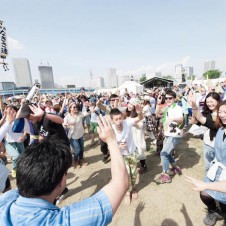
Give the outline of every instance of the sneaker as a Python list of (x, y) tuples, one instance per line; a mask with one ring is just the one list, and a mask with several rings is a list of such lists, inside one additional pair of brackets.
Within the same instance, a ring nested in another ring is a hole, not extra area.
[(174, 169), (173, 170), (175, 174), (182, 175), (182, 171), (181, 171), (180, 167), (176, 166), (172, 168)]
[(108, 155), (104, 155), (103, 162), (106, 163), (110, 156), (110, 154), (106, 154)]
[(167, 174), (170, 176), (175, 176), (175, 173), (173, 169), (169, 169), (171, 170), (167, 171)]
[(62, 193), (56, 200), (56, 205), (57, 205), (63, 200), (67, 197), (68, 197), (69, 193), (69, 191), (67, 187), (65, 187), (64, 191)]
[(17, 171), (13, 170), (11, 172), (12, 177), (15, 178), (16, 178), (16, 172)]
[(171, 183), (172, 181), (169, 175), (165, 173), (162, 173), (159, 178), (154, 181), (158, 184)]
[(222, 220), (223, 218), (219, 213), (211, 211), (209, 211), (203, 221), (205, 225), (211, 226), (215, 225), (215, 224), (218, 220)]
[(148, 171), (147, 166), (143, 166), (145, 167), (142, 167), (138, 170), (139, 174), (142, 174)]

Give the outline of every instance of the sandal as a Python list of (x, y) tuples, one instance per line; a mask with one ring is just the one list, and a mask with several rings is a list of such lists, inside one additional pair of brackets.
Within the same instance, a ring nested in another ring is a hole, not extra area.
[(131, 203), (131, 201), (132, 197), (131, 192), (127, 192), (125, 196), (124, 202), (126, 205), (130, 205)]

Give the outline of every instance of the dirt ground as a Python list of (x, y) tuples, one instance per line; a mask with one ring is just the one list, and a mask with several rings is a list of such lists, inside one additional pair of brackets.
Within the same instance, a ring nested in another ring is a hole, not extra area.
[[(137, 187), (139, 194), (139, 198), (133, 202), (128, 206), (122, 202), (112, 221), (111, 226), (197, 226), (202, 226), (205, 215), (205, 207), (202, 203), (199, 197), (199, 193), (192, 190), (190, 185), (184, 179), (184, 175), (187, 175), (202, 179), (204, 175), (204, 163), (202, 151), (202, 146), (203, 142), (198, 138), (193, 137), (188, 134), (183, 138), (182, 143), (177, 147), (176, 152), (177, 164), (181, 167), (183, 174), (180, 176), (176, 175), (170, 184), (165, 184), (157, 185), (153, 179), (161, 173), (160, 157), (155, 156), (155, 146), (148, 146), (146, 153), (147, 159), (148, 172), (138, 176), (137, 183)], [(105, 165), (102, 161), (103, 156), (97, 143), (92, 148), (88, 147), (90, 140), (85, 140), (85, 156), (90, 165), (84, 166), (80, 169), (70, 168), (68, 176), (67, 185), (70, 191), (69, 197), (62, 202), (60, 206), (67, 205), (81, 200), (94, 194), (101, 189), (104, 185), (108, 183), (110, 179), (110, 161)], [(219, 226), (223, 225), (223, 221), (220, 221), (215, 225)], [(10, 182), (15, 188), (15, 179)]]

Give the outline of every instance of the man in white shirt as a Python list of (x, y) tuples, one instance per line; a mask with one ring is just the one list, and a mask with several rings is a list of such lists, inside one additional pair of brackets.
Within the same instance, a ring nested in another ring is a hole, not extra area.
[[(178, 105), (175, 103), (176, 99), (176, 94), (173, 90), (168, 90), (165, 95), (165, 101), (167, 106), (164, 110), (163, 124), (164, 128), (164, 136), (165, 136), (164, 140), (163, 147), (160, 154), (163, 171), (159, 178), (154, 181), (157, 183), (170, 183), (171, 181), (170, 175), (171, 176), (172, 176), (177, 173), (181, 175), (181, 171), (180, 168), (176, 166), (176, 163), (174, 157), (172, 156), (172, 152), (175, 147), (181, 142), (181, 139), (183, 135), (183, 130), (181, 126), (183, 122), (183, 115), (182, 108)], [(172, 167), (172, 169), (169, 169), (169, 163)]]
[(137, 159), (136, 146), (133, 139), (132, 128), (136, 123), (143, 119), (142, 109), (140, 105), (138, 104), (134, 107), (136, 107), (136, 111), (138, 115), (136, 118), (128, 118), (124, 120), (121, 112), (118, 108), (114, 108), (110, 111), (110, 115), (113, 122), (113, 128), (115, 132), (118, 145), (122, 155), (123, 155), (127, 170), (129, 178), (129, 189), (127, 193), (125, 198), (125, 202), (126, 204), (130, 204), (132, 200), (132, 199), (136, 199), (138, 196), (135, 186), (137, 175)]

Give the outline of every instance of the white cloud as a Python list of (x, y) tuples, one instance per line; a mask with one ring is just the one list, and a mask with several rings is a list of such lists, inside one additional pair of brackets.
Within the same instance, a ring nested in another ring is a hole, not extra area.
[(10, 50), (20, 50), (24, 49), (24, 45), (17, 40), (10, 37), (8, 37), (8, 46)]
[(180, 62), (181, 64), (185, 66), (189, 66), (189, 64), (188, 64), (191, 58), (190, 56), (185, 56), (185, 58), (184, 56)]

